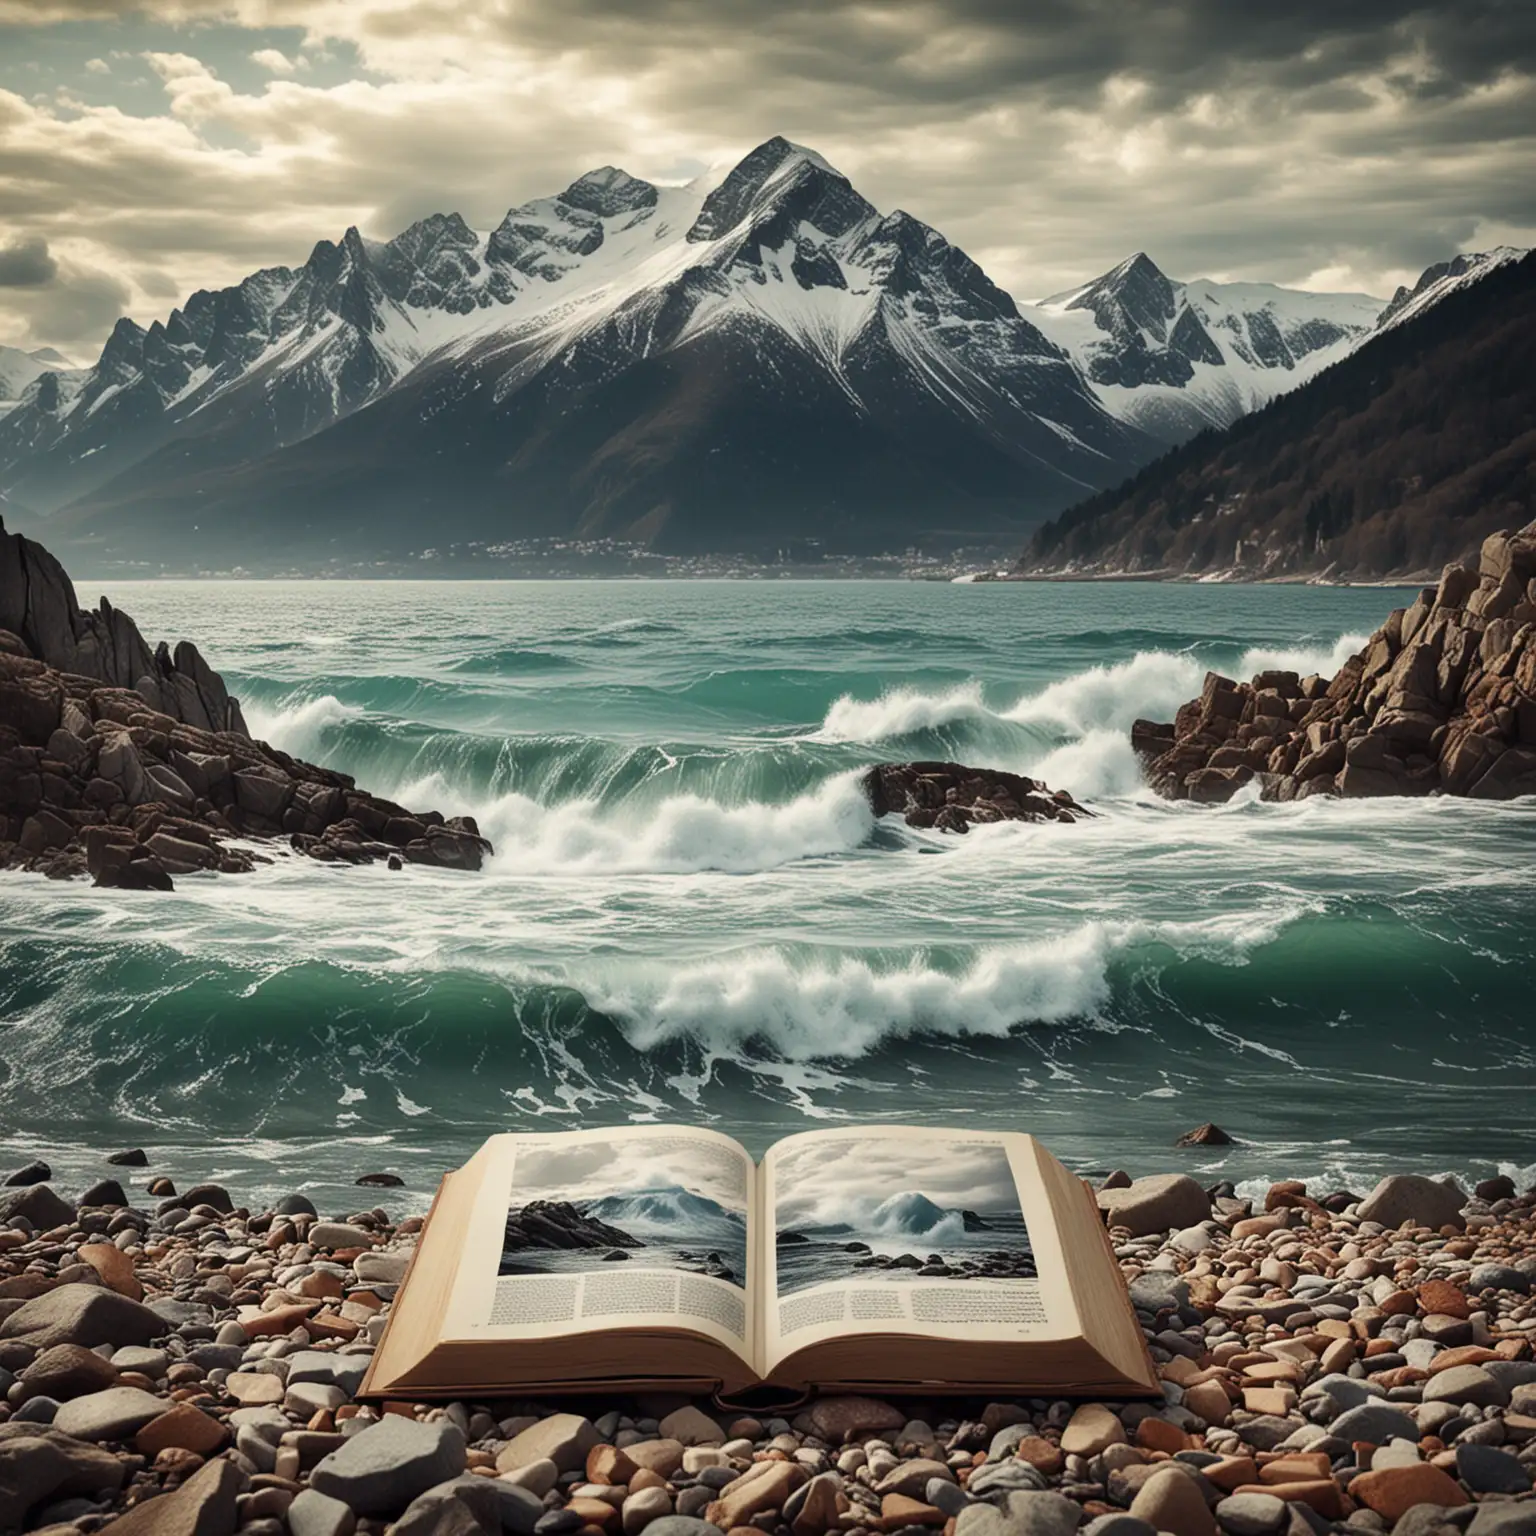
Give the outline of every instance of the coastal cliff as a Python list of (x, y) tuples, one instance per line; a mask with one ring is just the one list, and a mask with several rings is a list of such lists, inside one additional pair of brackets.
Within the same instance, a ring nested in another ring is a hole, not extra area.
[(1138, 720), (1131, 737), (1155, 789), (1170, 798), (1220, 804), (1257, 779), (1263, 799), (1289, 801), (1321, 794), (1348, 797), (1443, 794), (1501, 801), (1536, 793), (1536, 522), (1517, 532), (1494, 533), (1484, 542), (1477, 567), (1453, 564), (1406, 609), (1397, 609), (1332, 679), (1271, 670), (1242, 683), (1210, 672), (1200, 697), (1181, 706), (1172, 724)]
[(350, 776), (302, 762), (250, 736), (237, 701), (190, 641), (151, 650), (131, 618), (103, 598), (97, 610), (81, 611), (64, 568), (45, 548), (0, 526), (0, 865), (62, 878), (90, 874), (98, 885), (170, 890), (175, 876), (201, 871), (244, 872), (271, 856), (248, 845), (285, 838), (288, 851), (325, 862), (409, 862), (477, 870), (490, 847), (470, 818), (411, 811), (358, 789)]

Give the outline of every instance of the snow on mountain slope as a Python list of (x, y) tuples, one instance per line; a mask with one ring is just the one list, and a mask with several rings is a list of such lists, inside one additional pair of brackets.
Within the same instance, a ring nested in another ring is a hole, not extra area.
[(0, 418), (7, 414), (17, 406), (28, 388), (45, 373), (75, 371), (72, 363), (55, 350), (47, 347), (30, 351), (0, 345)]
[(1176, 444), (1206, 426), (1225, 426), (1345, 356), (1371, 332), (1383, 302), (1364, 294), (1318, 294), (1259, 283), (1174, 282), (1143, 253), (1138, 254), (1082, 288), (1053, 296), (1023, 311), (1037, 326), (1078, 360), (1107, 409), (1165, 442)]
[(1484, 253), (1464, 253), (1447, 262), (1435, 264), (1425, 270), (1412, 290), (1400, 287), (1378, 317), (1376, 325), (1380, 331), (1416, 316), (1458, 289), (1480, 280), (1499, 267), (1523, 259), (1530, 251), (1502, 245)]
[[(941, 234), (901, 211), (882, 214), (818, 153), (778, 138), (685, 186), (655, 186), (610, 165), (511, 210), (493, 230), (474, 230), (457, 214), (432, 214), (386, 242), (349, 229), (339, 242), (319, 241), (302, 267), (271, 267), (224, 291), (196, 293), (162, 323), (119, 322), (94, 368), (32, 375), (0, 422), (0, 485), (20, 503), (126, 542), (151, 527), (178, 549), (190, 527), (207, 540), (226, 522), (235, 541), (250, 517), (289, 519), (295, 539), (338, 539), (338, 508), (360, 538), (386, 522), (401, 543), (423, 528), (480, 542), (561, 534), (709, 544), (831, 536), (851, 547), (892, 548), (934, 534), (970, 537), (1039, 518), (1121, 478), (1206, 425), (1224, 425), (1327, 367), (1372, 332), (1382, 305), (1362, 295), (1307, 294), (1261, 284), (1173, 283), (1142, 253), (1076, 291), (1022, 306)], [(1402, 302), (1422, 303), (1474, 271), (1454, 263)]]
[[(821, 536), (829, 526), (847, 547), (898, 548), (929, 533), (1003, 532), (1123, 476), (1157, 445), (1103, 409), (1072, 359), (1021, 316), (1016, 302), (940, 234), (902, 211), (882, 215), (816, 152), (773, 138), (729, 170), (683, 187), (656, 187), (609, 166), (510, 212), (493, 231), (478, 233), (455, 215), (436, 215), (381, 243), (350, 230), (339, 244), (321, 241), (302, 269), (271, 269), (222, 294), (202, 294), (149, 330), (122, 321), (83, 389), (36, 399), (0, 428), (0, 469), (31, 503), (125, 534), (136, 516), (163, 520), (228, 507), (297, 518), (312, 538), (321, 512), (301, 512), (321, 477), (331, 482), (326, 507), (367, 505), (400, 536), (444, 490), (440, 460), (451, 459), (464, 502), (484, 505), (456, 525), (465, 536), (511, 538), (561, 532), (708, 547), (710, 517), (735, 502), (733, 543)], [(780, 505), (794, 511), (793, 530), (773, 516)]]

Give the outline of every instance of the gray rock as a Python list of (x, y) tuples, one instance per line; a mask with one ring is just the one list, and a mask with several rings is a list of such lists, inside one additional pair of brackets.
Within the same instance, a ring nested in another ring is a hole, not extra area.
[(1145, 1521), (1126, 1512), (1115, 1512), (1096, 1517), (1082, 1528), (1081, 1536), (1156, 1536), (1155, 1528)]
[(462, 1432), (448, 1420), (424, 1423), (391, 1414), (350, 1437), (345, 1444), (322, 1459), (310, 1474), (311, 1487), (351, 1506), (355, 1512), (366, 1515), (393, 1515), (423, 1492), (464, 1472), (467, 1446)]
[(355, 1397), (371, 1362), (371, 1356), (365, 1355), (306, 1350), (287, 1357), (288, 1369), (286, 1380), (289, 1386), (311, 1383), (338, 1388), (349, 1398)]
[(1389, 1229), (1396, 1229), (1406, 1222), (1437, 1229), (1448, 1224), (1461, 1230), (1466, 1225), (1460, 1211), (1469, 1197), (1452, 1181), (1441, 1182), (1417, 1175), (1391, 1175), (1381, 1180), (1361, 1204), (1358, 1213), (1361, 1221), (1374, 1221)]
[(344, 1222), (315, 1222), (309, 1229), (308, 1240), (314, 1247), (331, 1249), (372, 1248), (373, 1236), (365, 1229)]
[(1423, 1385), (1422, 1400), (1426, 1402), (1439, 1401), (1461, 1404), (1471, 1403), (1480, 1407), (1501, 1407), (1509, 1404), (1510, 1392), (1499, 1380), (1478, 1365), (1463, 1365), (1436, 1373)]
[(1367, 1382), (1339, 1374), (1331, 1374), (1315, 1380), (1307, 1386), (1303, 1394), (1304, 1400), (1320, 1395), (1332, 1400), (1338, 1412), (1380, 1399), (1380, 1391)]
[(1154, 1313), (1166, 1309), (1181, 1309), (1189, 1305), (1190, 1295), (1188, 1282), (1172, 1271), (1153, 1271), (1144, 1272), (1129, 1283), (1129, 1293), (1134, 1307)]
[(2, 1183), (7, 1187), (23, 1187), (45, 1183), (52, 1178), (52, 1170), (46, 1162), (39, 1160), (34, 1160), (9, 1175)]
[(1483, 1369), (1512, 1393), (1520, 1387), (1536, 1385), (1536, 1360), (1524, 1360), (1514, 1361), (1496, 1360), (1484, 1364)]
[(1528, 1502), (1515, 1503), (1483, 1503), (1466, 1529), (1466, 1536), (1536, 1536), (1536, 1507)]
[(974, 1500), (953, 1481), (933, 1477), (926, 1485), (923, 1496), (925, 1501), (948, 1516), (956, 1516)]
[(389, 1284), (398, 1284), (402, 1282), (411, 1257), (410, 1251), (367, 1252), (359, 1256), (353, 1265), (359, 1281)]
[(99, 1345), (145, 1344), (168, 1331), (155, 1312), (100, 1285), (71, 1282), (26, 1302), (0, 1323), (0, 1339), (21, 1341), (40, 1351), (59, 1344), (79, 1344), (91, 1349)]
[(1477, 1292), (1487, 1289), (1512, 1291), (1524, 1295), (1530, 1292), (1532, 1285), (1531, 1277), (1513, 1266), (1492, 1262), (1477, 1265), (1472, 1271), (1468, 1283), (1468, 1289)]
[(957, 1517), (956, 1536), (1075, 1536), (1082, 1512), (1081, 1506), (1059, 1493), (1041, 1491), (1010, 1492), (1000, 1506), (983, 1503), (971, 1505)]
[(1291, 1439), (1303, 1428), (1317, 1428), (1302, 1425), (1300, 1421), (1276, 1415), (1260, 1415), (1238, 1426), (1238, 1433), (1247, 1444), (1259, 1450), (1272, 1450)]
[(1470, 1506), (1463, 1506), (1466, 1519), (1461, 1519), (1459, 1514), (1443, 1506), (1434, 1504), (1419, 1504), (1409, 1508), (1393, 1528), (1393, 1536), (1449, 1536), (1467, 1523), (1476, 1511)]
[(166, 1373), (169, 1365), (169, 1357), (166, 1350), (135, 1346), (125, 1346), (115, 1350), (111, 1358), (112, 1365), (120, 1371), (134, 1371), (153, 1379), (158, 1379)]
[(1022, 1441), (1036, 1433), (1034, 1426), (1027, 1421), (1022, 1423), (1003, 1427), (993, 1436), (988, 1447), (988, 1461), (994, 1462), (1005, 1456), (1011, 1456)]
[(717, 1496), (716, 1491), (701, 1484), (680, 1490), (675, 1499), (675, 1506), (678, 1517), (701, 1517), (703, 1512)]
[(1512, 1453), (1493, 1446), (1468, 1443), (1464, 1440), (1456, 1446), (1456, 1474), (1465, 1485), (1475, 1493), (1521, 1494), (1532, 1488), (1532, 1475)]
[(1042, 1473), (1029, 1463), (1015, 1458), (994, 1463), (989, 1462), (973, 1474), (967, 1485), (967, 1490), (974, 1499), (999, 1502), (1012, 1493), (1044, 1490), (1048, 1486)]
[(10, 1224), (18, 1217), (24, 1217), (37, 1231), (47, 1231), (63, 1225), (72, 1224), (75, 1218), (75, 1208), (66, 1202), (47, 1184), (43, 1183), (20, 1189), (14, 1193), (0, 1198), (0, 1227)]
[(646, 1531), (657, 1536), (721, 1536), (719, 1528), (704, 1520), (679, 1514), (657, 1518), (646, 1527)]
[(1099, 1190), (1097, 1198), (1100, 1209), (1105, 1212), (1109, 1226), (1127, 1227), (1134, 1237), (1159, 1234), (1171, 1229), (1193, 1226), (1209, 1218), (1211, 1210), (1210, 1201), (1203, 1188), (1187, 1175), (1169, 1174), (1135, 1180), (1129, 1187)]
[(1219, 1525), (1234, 1536), (1272, 1536), (1288, 1524), (1288, 1511), (1285, 1502), (1280, 1498), (1266, 1493), (1240, 1493), (1224, 1498), (1216, 1506), (1215, 1512)]
[(356, 1519), (351, 1509), (340, 1501), (320, 1493), (311, 1488), (304, 1488), (294, 1499), (287, 1512), (288, 1525), (291, 1536), (352, 1536), (356, 1526)]
[(515, 1536), (532, 1536), (536, 1524), (545, 1512), (543, 1501), (528, 1488), (512, 1484), (500, 1478), (480, 1480), (488, 1483), (497, 1493), (500, 1524), (499, 1529)]
[(138, 1388), (119, 1386), (80, 1396), (60, 1405), (53, 1422), (58, 1431), (86, 1441), (126, 1440), (174, 1406), (168, 1401)]
[(1353, 1407), (1329, 1424), (1329, 1433), (1346, 1442), (1366, 1441), (1379, 1446), (1396, 1437), (1417, 1441), (1418, 1431), (1414, 1421), (1403, 1411), (1383, 1403), (1372, 1403)]
[(390, 1526), (390, 1536), (470, 1536), (474, 1533), (495, 1536), (500, 1534), (499, 1501), (490, 1479), (466, 1474), (427, 1490), (415, 1498), (399, 1519)]
[(319, 1214), (312, 1202), (304, 1195), (295, 1193), (281, 1198), (273, 1207), (273, 1213), (279, 1215), (306, 1215), (314, 1218)]
[(952, 1478), (953, 1474), (945, 1464), (927, 1458), (918, 1458), (901, 1462), (874, 1485), (873, 1491), (881, 1497), (894, 1493), (921, 1499), (930, 1480)]

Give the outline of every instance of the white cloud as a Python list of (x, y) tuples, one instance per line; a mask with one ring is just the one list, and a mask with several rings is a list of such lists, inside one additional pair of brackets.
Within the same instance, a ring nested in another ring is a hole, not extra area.
[[(1214, 0), (1177, 0), (1129, 28), (1100, 0), (1046, 8), (1000, 7), (990, 0), (898, 0), (879, 8), (843, 0), (790, 0), (767, 11), (744, 0), (516, 0), (450, 7), (439, 0), (148, 0), (137, 9), (172, 22), (230, 20), (249, 28), (298, 27), (302, 41), (281, 51), (253, 31), (247, 56), (267, 71), (259, 87), (242, 92), (220, 73), (206, 31), (188, 26), (179, 50), (144, 53), (165, 96), (159, 113), (0, 93), (0, 195), (13, 230), (119, 279), (139, 320), (165, 313), (165, 295), (235, 281), (259, 265), (302, 262), (317, 238), (337, 238), (350, 222), (384, 238), (430, 211), (459, 211), (477, 227), (605, 162), (653, 179), (739, 155), (775, 132), (815, 145), (881, 208), (903, 207), (938, 227), (1022, 298), (1065, 288), (1144, 248), (1174, 277), (1226, 276), (1384, 291), (1458, 248), (1536, 239), (1536, 95), (1527, 34), (1495, 6), (1477, 27), (1449, 25), (1440, 12), (1383, 7), (1369, 26), (1318, 0), (1290, 0), (1239, 26)], [(0, 23), (119, 19), (103, 39), (125, 41), (118, 0), (0, 0)], [(56, 342), (6, 298), (0, 338)], [(362, 66), (337, 83), (336, 62), (352, 56)]]
[(98, 75), (110, 75), (111, 67), (105, 58), (95, 57), (86, 61), (85, 68), (87, 72)]
[(287, 76), (294, 74), (297, 69), (307, 64), (303, 59), (291, 59), (281, 51), (275, 48), (263, 48), (250, 53), (251, 61), (274, 75)]

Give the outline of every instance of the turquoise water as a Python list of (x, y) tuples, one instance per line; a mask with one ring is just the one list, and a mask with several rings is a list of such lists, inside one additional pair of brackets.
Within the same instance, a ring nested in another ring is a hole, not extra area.
[[(104, 589), (153, 637), (193, 637), (241, 697), (255, 732), (411, 804), (476, 813), (499, 852), (484, 874), (330, 868), (286, 858), (250, 878), (189, 877), (167, 898), (12, 876), (0, 881), (0, 1166), (42, 1153), (69, 1179), (97, 1174), (99, 1151), (143, 1144), (173, 1177), (216, 1173), (247, 1192), (310, 1188), (341, 1209), (355, 1175), (386, 1168), (408, 1179), (392, 1206), (420, 1209), (439, 1175), (493, 1131), (655, 1121), (711, 1123), (758, 1151), (786, 1131), (853, 1120), (985, 1125), (1034, 1131), (1075, 1167), (1256, 1179), (1280, 1173), (1360, 1186), (1386, 1168), (1536, 1174), (1536, 801), (1507, 806), (1427, 800), (1192, 808), (1159, 802), (1142, 788), (1124, 733), (1138, 713), (1169, 718), (1210, 667), (1332, 669), (1406, 593), (1282, 587), (879, 583), (112, 583)], [(983, 827), (962, 840), (873, 821), (854, 781), (871, 761), (942, 756), (1036, 773), (1102, 812), (1079, 825)], [(1240, 1139), (1234, 1147), (1174, 1153), (1177, 1133), (1212, 1118)]]

